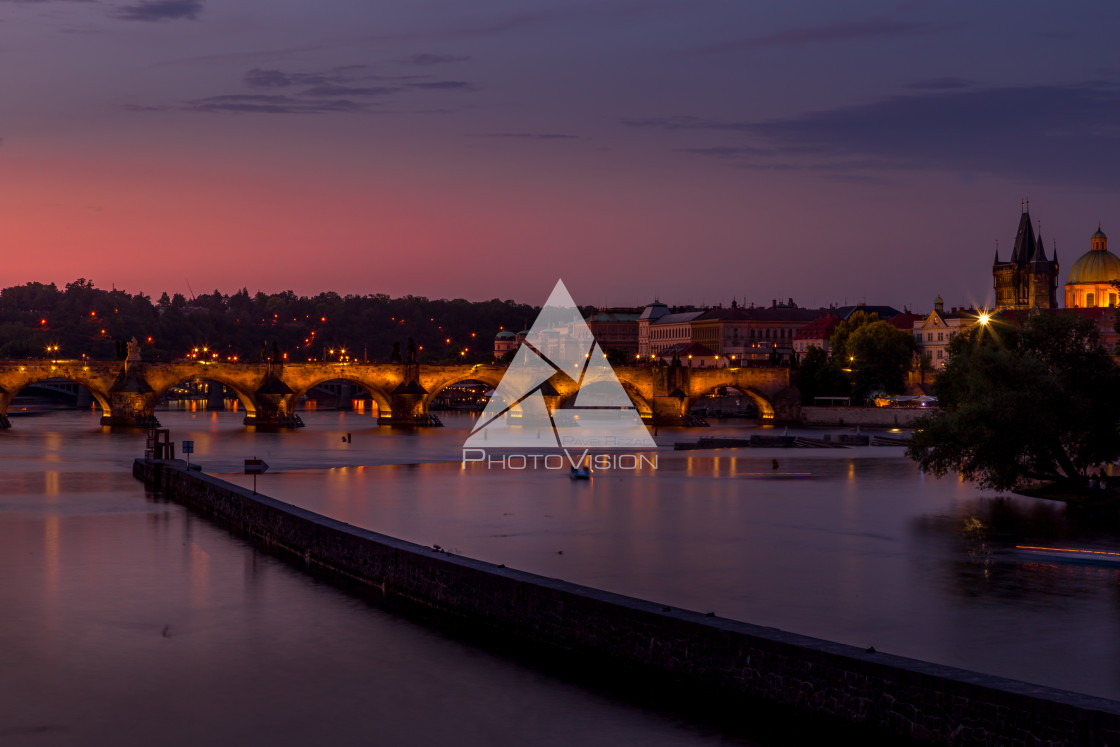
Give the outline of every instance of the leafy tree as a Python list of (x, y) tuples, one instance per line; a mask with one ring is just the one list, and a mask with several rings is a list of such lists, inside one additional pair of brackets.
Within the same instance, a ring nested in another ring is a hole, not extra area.
[(844, 362), (848, 360), (850, 354), (847, 348), (848, 339), (856, 330), (865, 325), (879, 321), (878, 314), (873, 312), (855, 311), (848, 318), (841, 321), (837, 326), (830, 339), (829, 346), (832, 356), (838, 360)]
[(801, 393), (803, 404), (813, 404), (817, 396), (849, 396), (851, 391), (851, 383), (843, 371), (839, 362), (835, 357), (830, 358), (827, 352), (816, 346), (810, 346), (800, 360), (797, 371), (797, 386)]
[(1021, 327), (1005, 325), (976, 326), (955, 336), (949, 346), (949, 361), (934, 385), (941, 411), (919, 418), (907, 455), (938, 477), (952, 471), (992, 489), (1010, 490), (1028, 480), (1040, 480), (1079, 485), (1092, 465), (1114, 461), (1120, 454), (1120, 368), (1101, 343), (1095, 323), (1074, 313), (1039, 313), (1028, 317)]
[(881, 391), (891, 394), (904, 392), (906, 385), (906, 378), (912, 362), (916, 346), (913, 336), (898, 329), (886, 321), (872, 321), (856, 328), (846, 340), (846, 349), (849, 357), (855, 393), (862, 398), (875, 391)]

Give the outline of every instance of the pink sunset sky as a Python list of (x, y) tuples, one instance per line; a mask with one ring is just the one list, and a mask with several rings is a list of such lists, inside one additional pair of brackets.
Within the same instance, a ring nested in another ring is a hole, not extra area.
[(1006, 260), (1025, 195), (1050, 251), (1056, 240), (1063, 281), (1099, 221), (1120, 240), (1120, 100), (1114, 49), (1120, 22), (1111, 4), (868, 2), (837, 4), (821, 0), (773, 4), (605, 0), (560, 3), (235, 0), (0, 0), (0, 241), (4, 258), (0, 285), (85, 279), (135, 292), (280, 291), (502, 298), (540, 304), (560, 276), (581, 304), (768, 302), (789, 297), (806, 306), (863, 301), (926, 310), (939, 292), (951, 306), (991, 299), (991, 264), (997, 241)]

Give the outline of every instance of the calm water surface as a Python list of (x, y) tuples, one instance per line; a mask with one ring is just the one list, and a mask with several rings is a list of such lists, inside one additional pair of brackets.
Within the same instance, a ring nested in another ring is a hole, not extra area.
[[(236, 471), (245, 457), (262, 457), (274, 468), (258, 484), (268, 494), (365, 528), (534, 572), (684, 607), (885, 651), (1120, 699), (1120, 569), (1039, 562), (1013, 549), (1018, 542), (1120, 548), (1120, 531), (1111, 519), (1069, 516), (1063, 506), (986, 494), (966, 483), (925, 477), (894, 448), (867, 447), (843, 450), (732, 450), (659, 453), (659, 469), (633, 473), (600, 472), (586, 483), (556, 472), (465, 469), (457, 462), (470, 417), (446, 416), (447, 428), (405, 432), (377, 428), (368, 414), (304, 413), (308, 427), (295, 433), (246, 432), (235, 413), (161, 412), (174, 441), (192, 437), (205, 471), (248, 485)], [(127, 741), (181, 743), (240, 738), (291, 744), (322, 738), (345, 743), (378, 734), (388, 743), (704, 743), (721, 737), (603, 697), (449, 640), (318, 584), (178, 508), (149, 501), (128, 470), (144, 441), (141, 433), (102, 432), (91, 414), (68, 412), (14, 420), (14, 429), (0, 433), (0, 633), (8, 644), (0, 678), (0, 738), (38, 744), (70, 743), (113, 735)], [(700, 432), (660, 431), (659, 443), (698, 436)]]
[[(15, 418), (15, 429), (0, 432), (0, 639), (0, 745), (130, 744), (191, 745), (207, 744), (566, 745), (576, 744), (647, 745), (722, 744), (729, 740), (699, 727), (610, 698), (452, 640), (317, 582), (174, 505), (152, 502), (130, 474), (131, 459), (144, 446), (142, 433), (104, 433), (90, 414), (68, 412), (33, 418)], [(231, 413), (212, 421), (179, 413), (159, 413), (178, 439), (193, 429), (201, 452), (261, 450), (274, 464), (346, 463), (353, 453), (329, 454), (322, 417), (309, 416), (311, 427), (288, 438), (243, 433)]]

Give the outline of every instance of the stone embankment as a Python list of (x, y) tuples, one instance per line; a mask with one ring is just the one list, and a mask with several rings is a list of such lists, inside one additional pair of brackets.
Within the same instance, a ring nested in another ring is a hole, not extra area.
[(885, 739), (960, 745), (1120, 745), (1120, 703), (863, 649), (635, 599), (458, 556), (347, 525), (186, 468), (182, 462), (135, 461), (134, 475), (155, 491), (212, 518), (271, 551), (350, 585), (357, 583), (372, 595), (503, 642), (515, 641), (524, 649), (550, 653), (592, 672), (622, 672), (682, 699), (702, 694), (727, 705), (729, 722), (776, 708), (823, 719), (827, 723), (845, 722)]

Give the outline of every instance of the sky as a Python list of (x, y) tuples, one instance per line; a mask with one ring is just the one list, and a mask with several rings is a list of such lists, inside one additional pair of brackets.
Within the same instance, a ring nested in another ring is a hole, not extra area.
[(0, 0), (0, 286), (85, 279), (134, 292), (333, 292), (542, 302), (560, 277), (581, 305), (762, 303), (781, 297), (810, 307), (863, 302), (927, 312), (939, 293), (949, 306), (990, 302), (992, 257), (1010, 252), (1025, 197), (1050, 251), (1056, 244), (1063, 283), (1098, 222), (1120, 242), (1120, 6), (1106, 2), (878, 2), (695, 0), (476, 0)]

